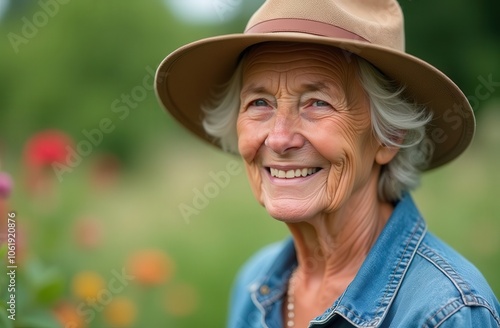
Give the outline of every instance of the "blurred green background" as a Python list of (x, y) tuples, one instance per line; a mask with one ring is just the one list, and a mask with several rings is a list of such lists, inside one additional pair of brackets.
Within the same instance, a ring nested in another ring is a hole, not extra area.
[[(160, 108), (151, 87), (152, 73), (165, 55), (185, 43), (205, 37), (242, 31), (250, 14), (264, 1), (222, 0), (110, 0), (106, 1), (46, 0), (0, 0), (0, 170), (9, 174), (14, 181), (11, 195), (0, 196), (1, 232), (6, 230), (6, 212), (14, 210), (17, 214), (17, 304), (16, 321), (6, 319), (5, 302), (8, 298), (5, 275), (0, 278), (0, 327), (97, 327), (224, 327), (231, 282), (239, 267), (251, 254), (264, 245), (288, 236), (285, 226), (269, 218), (253, 199), (239, 160), (208, 147), (181, 129)], [(414, 194), (431, 230), (467, 257), (483, 272), (496, 294), (500, 296), (500, 176), (497, 171), (500, 166), (500, 28), (497, 19), (499, 1), (419, 1), (400, 1), (406, 16), (407, 51), (428, 61), (447, 73), (464, 91), (476, 111), (478, 130), (473, 146), (457, 161), (425, 175), (421, 186)], [(54, 167), (51, 163), (60, 158), (67, 159), (67, 149), (74, 149), (69, 167)], [(213, 176), (228, 171), (229, 182), (216, 187)], [(487, 94), (476, 88), (491, 80)], [(204, 202), (200, 197), (207, 189), (210, 196)]]

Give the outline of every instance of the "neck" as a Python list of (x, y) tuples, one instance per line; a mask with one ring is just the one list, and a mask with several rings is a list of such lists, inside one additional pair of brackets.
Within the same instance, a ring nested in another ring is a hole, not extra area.
[(324, 213), (305, 222), (287, 224), (293, 236), (297, 254), (298, 266), (294, 280), (296, 294), (301, 295), (300, 303), (307, 304), (308, 312), (315, 312), (318, 316), (337, 299), (353, 279), (388, 219), (392, 211), (392, 205), (379, 201), (373, 190), (369, 192), (360, 192), (350, 197), (349, 201), (336, 211), (332, 213)]
[[(362, 202), (352, 200), (334, 213), (322, 214), (311, 220), (304, 222), (287, 224), (294, 239), (299, 266), (310, 275), (328, 270), (335, 272), (343, 271), (346, 267), (363, 260), (384, 226), (392, 210), (392, 206), (387, 203), (382, 203), (375, 199), (369, 202), (367, 198), (361, 196)], [(310, 263), (314, 259), (314, 266)]]

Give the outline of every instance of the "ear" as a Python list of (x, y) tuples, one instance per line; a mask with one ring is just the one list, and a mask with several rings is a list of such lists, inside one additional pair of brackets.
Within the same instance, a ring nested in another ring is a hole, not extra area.
[(390, 162), (396, 155), (401, 148), (394, 145), (399, 145), (403, 143), (404, 138), (406, 135), (406, 130), (397, 130), (397, 133), (391, 136), (391, 141), (395, 142), (390, 146), (383, 143), (382, 142), (379, 146), (375, 157), (375, 161), (380, 165), (384, 165)]
[(379, 146), (375, 156), (375, 161), (380, 165), (384, 165), (388, 163), (395, 157), (398, 152), (400, 148), (399, 147), (389, 146), (381, 144)]

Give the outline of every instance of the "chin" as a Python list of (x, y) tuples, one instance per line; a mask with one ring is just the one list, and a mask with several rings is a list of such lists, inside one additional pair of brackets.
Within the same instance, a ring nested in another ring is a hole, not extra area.
[(265, 202), (264, 206), (271, 217), (277, 220), (287, 223), (293, 223), (306, 221), (314, 216), (317, 211), (312, 210), (309, 206), (299, 206), (294, 201), (291, 205), (291, 201), (288, 199), (284, 201), (279, 201)]

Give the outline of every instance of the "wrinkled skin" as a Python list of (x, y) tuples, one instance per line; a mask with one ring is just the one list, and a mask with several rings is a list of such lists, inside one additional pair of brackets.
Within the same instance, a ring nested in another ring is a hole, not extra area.
[[(256, 197), (272, 216), (278, 219), (291, 222), (310, 219), (322, 213), (329, 213), (339, 210), (353, 194), (370, 187), (371, 180), (378, 178), (379, 165), (387, 162), (393, 153), (381, 146), (372, 133), (368, 99), (357, 79), (356, 66), (349, 65), (341, 52), (307, 46), (292, 52), (289, 47), (279, 49), (262, 46), (251, 53), (245, 62), (243, 74), (243, 88), (241, 94), (241, 106), (237, 124), (240, 152), (245, 161), (250, 181)], [(272, 179), (268, 167), (280, 168), (284, 170), (307, 167), (320, 168), (319, 172), (305, 178), (289, 179)]]
[[(377, 198), (377, 183), (382, 165), (387, 163), (397, 154), (397, 149), (386, 147), (375, 138), (371, 126), (369, 100), (359, 81), (356, 65), (342, 51), (324, 46), (270, 43), (254, 47), (244, 59), (240, 110), (237, 122), (238, 145), (254, 195), (271, 216), (287, 224), (294, 238), (299, 265), (297, 273), (296, 293), (301, 295), (296, 304), (296, 326), (307, 326), (307, 322), (330, 306), (352, 280), (369, 250), (391, 213), (393, 207)], [(271, 168), (284, 171), (308, 168), (317, 170), (314, 174), (287, 179), (271, 176)]]

